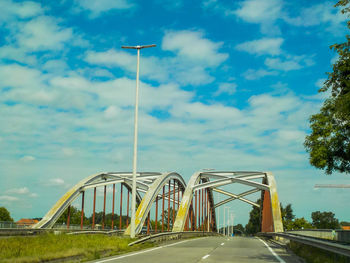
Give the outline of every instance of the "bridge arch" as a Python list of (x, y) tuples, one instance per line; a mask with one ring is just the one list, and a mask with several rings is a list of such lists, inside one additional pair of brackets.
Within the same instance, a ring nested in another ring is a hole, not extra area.
[[(95, 188), (101, 186), (120, 184), (126, 187), (131, 193), (132, 185), (132, 173), (114, 172), (110, 172), (104, 173), (95, 174), (85, 178), (79, 182), (75, 185), (62, 196), (51, 208), (46, 214), (33, 228), (52, 228), (55, 223), (64, 212), (65, 210), (69, 208), (72, 203), (81, 195), (84, 204), (84, 194), (86, 189)], [(136, 202), (140, 203), (142, 198), (140, 193), (148, 191), (149, 187), (162, 173), (138, 173)]]
[[(203, 172), (195, 172), (190, 179), (182, 199), (173, 228), (173, 232), (181, 231), (185, 230), (190, 217), (193, 217), (193, 199), (195, 192), (205, 189), (208, 191), (209, 203), (210, 208), (214, 208), (208, 211), (208, 219), (212, 218), (212, 229), (215, 231), (217, 227), (216, 224), (215, 208), (216, 208), (226, 203), (236, 200), (242, 201), (254, 206), (260, 207), (261, 210), (262, 232), (279, 232), (283, 231), (279, 199), (278, 198), (276, 183), (273, 175), (269, 172), (245, 171), (217, 171)], [(252, 189), (239, 194), (233, 194), (218, 187), (234, 183), (237, 183), (252, 187)], [(260, 191), (262, 194), (262, 206), (244, 197)], [(214, 204), (213, 199), (213, 192), (217, 192), (227, 196), (228, 198), (218, 203)], [(194, 215), (195, 220), (190, 220), (196, 222), (197, 215)], [(262, 180), (261, 184), (255, 180)]]
[[(180, 200), (176, 200), (175, 194), (184, 193), (186, 186), (186, 184), (182, 176), (175, 172), (161, 174), (150, 186), (149, 189), (145, 194), (142, 199), (141, 203), (139, 205), (135, 214), (135, 234), (139, 234), (148, 216), (151, 209), (152, 205), (160, 200), (165, 199), (169, 202), (168, 207), (169, 208), (170, 202), (177, 203), (177, 206), (179, 201)], [(126, 235), (130, 235), (131, 227), (129, 226), (126, 230), (124, 234)], [(164, 194), (164, 189), (168, 184), (168, 193)], [(163, 195), (160, 193), (163, 188)], [(173, 206), (173, 210), (175, 214), (175, 209)], [(173, 184), (170, 183), (173, 181)], [(170, 218), (170, 215), (167, 216)]]

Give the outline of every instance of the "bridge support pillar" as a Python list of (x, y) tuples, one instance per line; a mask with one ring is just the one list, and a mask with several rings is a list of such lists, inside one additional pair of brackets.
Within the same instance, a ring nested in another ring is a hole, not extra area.
[(277, 188), (275, 180), (271, 173), (267, 172), (263, 183), (268, 184), (271, 190), (266, 190), (262, 191), (262, 195), (261, 228), (261, 232), (283, 232), (283, 227), (279, 200), (277, 192)]

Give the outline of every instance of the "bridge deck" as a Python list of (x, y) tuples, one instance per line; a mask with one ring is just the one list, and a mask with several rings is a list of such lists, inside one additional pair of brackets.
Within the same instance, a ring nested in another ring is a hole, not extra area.
[(277, 256), (273, 255), (263, 242), (256, 238), (240, 237), (227, 238), (223, 237), (210, 237), (206, 238), (202, 238), (181, 241), (169, 245), (165, 245), (147, 250), (120, 256), (98, 260), (93, 262), (126, 262), (135, 263), (139, 262), (146, 263), (165, 262), (169, 263), (182, 262), (190, 263), (191, 262), (203, 262), (207, 263), (218, 262), (222, 263), (229, 262), (237, 262), (241, 263), (248, 262), (252, 263), (273, 262), (279, 262), (294, 263), (299, 262), (296, 257), (288, 253), (284, 249), (277, 246), (269, 244), (270, 247)]

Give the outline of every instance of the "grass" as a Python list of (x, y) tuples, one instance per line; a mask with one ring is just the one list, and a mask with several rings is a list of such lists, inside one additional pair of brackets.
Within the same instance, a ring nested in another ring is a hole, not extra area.
[(296, 254), (302, 258), (308, 263), (350, 263), (350, 258), (317, 248), (303, 244), (298, 243), (296, 242), (290, 241), (289, 246), (292, 251)]
[(61, 234), (57, 235), (51, 234), (42, 234), (44, 235), (25, 237), (13, 237), (0, 239), (0, 262), (22, 263), (41, 262), (61, 258), (70, 258), (70, 261), (74, 261), (78, 262), (96, 259), (103, 257), (125, 253), (142, 249), (153, 246), (152, 244), (139, 244), (129, 247), (128, 244), (133, 241), (133, 239), (122, 237), (101, 235), (97, 234), (91, 235), (71, 235)]

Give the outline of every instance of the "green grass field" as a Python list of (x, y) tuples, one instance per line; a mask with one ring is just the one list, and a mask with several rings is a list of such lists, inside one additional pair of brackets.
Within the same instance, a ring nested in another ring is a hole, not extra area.
[[(76, 262), (96, 259), (107, 256), (115, 255), (147, 248), (153, 246), (150, 244), (135, 245), (130, 247), (127, 245), (134, 240), (122, 237), (101, 235), (97, 234), (93, 235), (71, 235), (61, 234), (57, 235), (51, 234), (43, 234), (43, 235), (23, 237), (13, 237), (0, 239), (0, 262), (40, 262), (60, 258), (75, 257)], [(74, 258), (70, 258), (70, 261), (74, 261)]]

